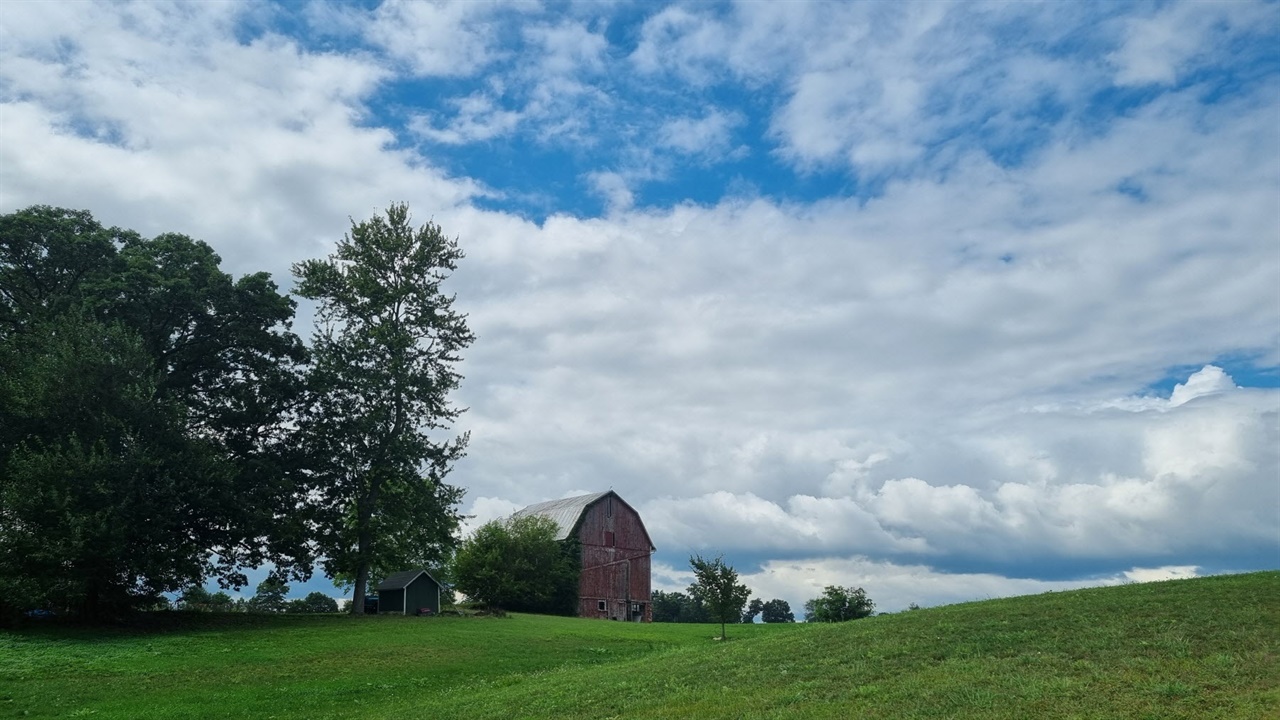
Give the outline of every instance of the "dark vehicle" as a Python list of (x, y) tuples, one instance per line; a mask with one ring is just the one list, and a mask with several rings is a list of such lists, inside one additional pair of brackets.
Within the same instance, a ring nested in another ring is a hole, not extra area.
[(364, 614), (378, 614), (379, 600), (377, 595), (366, 595), (364, 603)]

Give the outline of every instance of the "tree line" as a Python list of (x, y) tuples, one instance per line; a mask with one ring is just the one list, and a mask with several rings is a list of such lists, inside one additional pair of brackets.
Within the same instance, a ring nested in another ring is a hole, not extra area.
[(175, 604), (177, 609), (192, 611), (213, 612), (277, 612), (310, 614), (319, 613), (337, 613), (339, 609), (337, 600), (315, 590), (302, 598), (288, 599), (289, 586), (278, 578), (268, 577), (256, 587), (255, 594), (249, 598), (234, 598), (223, 590), (212, 594), (202, 586), (193, 586), (182, 593)]
[(442, 286), (464, 253), (435, 223), (413, 227), (407, 206), (396, 203), (383, 213), (352, 225), (330, 256), (294, 264), (295, 293), (316, 303), (315, 331), (306, 344), (291, 330), (297, 305), (264, 271), (233, 278), (209, 244), (173, 232), (146, 238), (132, 230), (102, 226), (89, 212), (38, 205), (0, 217), (0, 622), (34, 608), (96, 620), (154, 604), (165, 595), (213, 579), (228, 590), (248, 583), (243, 569), (272, 564), (276, 580), (306, 579), (318, 562), (328, 576), (352, 588), (357, 610), (370, 579), (397, 569), (439, 563), (455, 546), (462, 490), (445, 482), (453, 464), (464, 452), (468, 437), (448, 434), (459, 411), (448, 399), (461, 379), (455, 367), (474, 337)]
[[(756, 598), (749, 601), (750, 589), (740, 582), (736, 569), (724, 562), (722, 555), (711, 560), (696, 554), (689, 559), (695, 578), (686, 593), (656, 590), (651, 593), (653, 622), (691, 623), (720, 623), (722, 640), (725, 634), (725, 625), (732, 623), (753, 623), (758, 616), (764, 623), (787, 623), (797, 621), (788, 602), (777, 598), (766, 601)], [(861, 587), (826, 586), (820, 596), (805, 602), (805, 620), (809, 622), (843, 622), (873, 615), (875, 604)]]

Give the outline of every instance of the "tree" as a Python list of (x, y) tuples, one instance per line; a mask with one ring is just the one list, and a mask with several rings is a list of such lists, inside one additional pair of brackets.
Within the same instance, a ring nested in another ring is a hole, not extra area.
[(178, 604), (181, 609), (190, 610), (210, 610), (213, 603), (213, 595), (201, 586), (195, 585), (185, 590), (178, 598)]
[(495, 520), (481, 527), (457, 550), (452, 569), (457, 589), (472, 599), (485, 603), (490, 609), (498, 612), (507, 609), (556, 614), (574, 614), (577, 608), (580, 569), (579, 550), (575, 540), (556, 541), (558, 527), (554, 521), (540, 516), (522, 516), (505, 520)]
[(725, 639), (725, 624), (740, 619), (751, 592), (745, 585), (738, 583), (738, 574), (734, 569), (723, 562), (723, 556), (719, 556), (712, 560), (707, 560), (698, 555), (689, 558), (696, 580), (688, 589), (689, 594), (703, 604), (708, 610), (712, 620), (721, 623), (721, 640)]
[(858, 619), (870, 616), (874, 610), (874, 602), (867, 597), (865, 591), (861, 588), (834, 586), (827, 586), (820, 597), (809, 600), (805, 603), (806, 622), (841, 622)]
[(795, 622), (795, 618), (787, 601), (775, 598), (764, 603), (762, 607), (762, 620), (766, 623), (791, 623)]
[(295, 306), (261, 273), (234, 280), (218, 268), (220, 260), (207, 245), (176, 234), (147, 240), (130, 231), (101, 227), (88, 212), (38, 206), (0, 217), (0, 607), (41, 606), (92, 618), (154, 603), (161, 595), (215, 576), (228, 587), (247, 583), (241, 569), (267, 561), (302, 574), (310, 570), (303, 513), (295, 512), (304, 501), (288, 468), (288, 414), (301, 389), (295, 367), (306, 358), (303, 346), (287, 329)]
[(269, 576), (257, 586), (255, 594), (248, 602), (248, 610), (258, 612), (284, 612), (288, 606), (287, 595), (290, 589), (283, 579), (275, 576)]
[(285, 612), (294, 613), (338, 613), (338, 606), (336, 600), (318, 591), (307, 594), (306, 598), (295, 599), (288, 602)]
[(682, 605), (688, 599), (680, 592), (667, 592), (659, 590), (652, 590), (650, 600), (653, 623), (673, 623), (678, 621)]
[(440, 441), (434, 436), (448, 429), (461, 411), (449, 403), (449, 395), (462, 379), (455, 369), (461, 353), (474, 339), (464, 316), (453, 309), (454, 297), (443, 294), (442, 285), (464, 254), (433, 222), (414, 230), (405, 204), (393, 204), (384, 214), (353, 226), (328, 259), (307, 261), (293, 266), (299, 296), (319, 301), (317, 329), (313, 337), (308, 409), (300, 423), (317, 509), (318, 543), (328, 575), (353, 585), (352, 613), (360, 613), (372, 570), (431, 565), (453, 548), (460, 517), (456, 509), (463, 491), (444, 482), (455, 461), (464, 455), (467, 435)]
[(154, 605), (163, 594), (203, 580), (209, 547), (205, 522), (229, 523), (230, 519), (211, 509), (206, 497), (221, 485), (229, 471), (203, 442), (182, 432), (180, 405), (161, 396), (151, 360), (130, 331), (69, 312), (54, 318), (31, 321), (23, 331), (0, 342), (0, 525), (0, 604), (14, 608), (41, 607), (94, 620), (133, 607)]
[(755, 617), (761, 613), (763, 609), (763, 602), (758, 598), (752, 599), (742, 617), (742, 624), (750, 624), (754, 622)]
[(689, 623), (711, 623), (711, 618), (706, 608), (700, 601), (681, 592), (667, 592), (656, 590), (651, 592), (652, 616), (654, 622)]

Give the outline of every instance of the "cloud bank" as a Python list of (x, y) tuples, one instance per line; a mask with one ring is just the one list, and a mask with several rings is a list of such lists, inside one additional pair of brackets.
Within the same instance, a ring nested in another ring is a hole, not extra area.
[(1280, 565), (1280, 216), (1280, 106), (1273, 49), (1280, 40), (1280, 6), (1266, 2), (1069, 5), (716, 4), (655, 6), (434, 3), (51, 3), (12, 3), (0, 18), (0, 205), (5, 213), (35, 203), (90, 209), (102, 221), (152, 234), (176, 230), (211, 242), (234, 273), (268, 269), (287, 288), (289, 264), (326, 253), (349, 225), (400, 199), (459, 238), (468, 255), (452, 283), (479, 339), (466, 358), (460, 399), (473, 446), (456, 472), (473, 525), (531, 502), (612, 487), (640, 509), (658, 546), (659, 588), (680, 588), (688, 554), (725, 552), (760, 594), (801, 602), (824, 584), (863, 584), (884, 609), (1021, 592)]

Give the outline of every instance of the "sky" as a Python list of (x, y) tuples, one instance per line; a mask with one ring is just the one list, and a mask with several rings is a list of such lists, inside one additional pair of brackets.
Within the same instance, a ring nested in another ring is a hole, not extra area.
[[(654, 589), (684, 590), (690, 554), (723, 555), (760, 598), (784, 598), (796, 609), (827, 585), (862, 586), (882, 611), (1053, 590), (1280, 567), (1280, 4), (1273, 2), (1038, 3), (606, 2), (7, 2), (0, 6), (0, 213), (40, 204), (90, 210), (100, 222), (144, 233), (179, 232), (210, 242), (232, 274), (268, 271), (289, 291), (291, 263), (328, 254), (351, 225), (401, 201), (457, 238), (467, 256), (448, 284), (478, 337), (459, 368), (466, 378), (456, 396), (472, 444), (450, 479), (464, 489), (468, 529), (532, 503), (612, 488), (640, 512), (655, 543)], [(312, 307), (302, 303), (296, 330), (308, 334)], [(330, 587), (321, 577), (294, 592)]]

